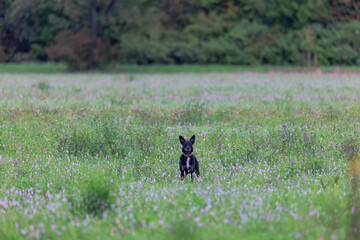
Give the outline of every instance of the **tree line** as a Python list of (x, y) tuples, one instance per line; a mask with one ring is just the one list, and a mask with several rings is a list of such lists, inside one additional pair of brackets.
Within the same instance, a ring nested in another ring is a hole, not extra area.
[(72, 69), (83, 69), (100, 68), (112, 62), (128, 64), (230, 64), (253, 65), (263, 64), (282, 65), (304, 65), (309, 63), (325, 65), (351, 65), (360, 63), (360, 1), (354, 0), (1, 0), (0, 5), (0, 62), (49, 61), (57, 61), (66, 62)]

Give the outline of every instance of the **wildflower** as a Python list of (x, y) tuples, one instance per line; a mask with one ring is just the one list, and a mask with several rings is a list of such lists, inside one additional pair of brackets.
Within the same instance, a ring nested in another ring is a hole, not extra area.
[(7, 208), (8, 206), (8, 201), (6, 200), (2, 200), (4, 201), (0, 201), (0, 206), (4, 207), (2, 208)]
[(285, 122), (283, 126), (287, 129), (288, 129), (288, 126)]

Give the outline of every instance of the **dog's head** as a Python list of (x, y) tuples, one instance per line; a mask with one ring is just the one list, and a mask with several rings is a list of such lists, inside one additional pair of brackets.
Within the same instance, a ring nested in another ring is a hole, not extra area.
[(182, 144), (182, 152), (186, 155), (190, 155), (193, 151), (193, 145), (195, 142), (195, 135), (194, 135), (189, 139), (191, 140), (187, 141), (181, 136), (179, 136), (180, 143)]

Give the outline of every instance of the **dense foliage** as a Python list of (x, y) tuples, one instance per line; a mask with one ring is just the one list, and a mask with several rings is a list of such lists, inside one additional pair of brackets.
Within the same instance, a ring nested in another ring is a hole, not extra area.
[(133, 0), (129, 1), (107, 0), (5, 0), (0, 2), (0, 62), (14, 62), (31, 60), (44, 61), (65, 61), (73, 68), (81, 69), (96, 68), (110, 62), (145, 64), (157, 63), (164, 64), (200, 63), (207, 64), (215, 63), (224, 64), (286, 64), (299, 65), (304, 64), (309, 57), (317, 64), (327, 65), (334, 64), (358, 64), (360, 60), (360, 5), (359, 1), (339, 0), (185, 0), (180, 1), (174, 0)]

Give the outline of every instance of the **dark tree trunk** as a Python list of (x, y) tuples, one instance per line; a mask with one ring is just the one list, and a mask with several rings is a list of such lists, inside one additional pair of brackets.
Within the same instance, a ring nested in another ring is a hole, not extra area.
[(95, 50), (97, 47), (98, 28), (98, 18), (97, 14), (98, 14), (96, 7), (96, 0), (91, 0), (90, 5), (90, 12), (91, 20), (90, 18), (91, 31), (91, 35), (92, 47), (90, 55), (90, 64), (89, 68), (91, 68), (91, 69), (96, 67), (95, 54)]
[(308, 70), (310, 70), (311, 64), (311, 52), (309, 49), (307, 52), (307, 62)]
[(318, 55), (316, 51), (314, 53), (314, 65), (316, 69), (318, 66)]
[(111, 13), (118, 1), (119, 0), (112, 0), (110, 4), (107, 9), (106, 14), (106, 21), (109, 23)]
[(175, 16), (174, 17), (174, 12), (175, 8), (173, 7), (175, 7), (174, 0), (168, 0), (167, 3), (168, 12), (170, 21), (170, 24), (173, 24)]
[(97, 38), (98, 34), (98, 19), (96, 5), (96, 0), (91, 0), (91, 4), (90, 8), (91, 14), (91, 37), (95, 39)]

